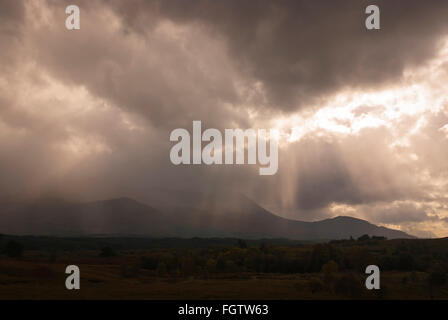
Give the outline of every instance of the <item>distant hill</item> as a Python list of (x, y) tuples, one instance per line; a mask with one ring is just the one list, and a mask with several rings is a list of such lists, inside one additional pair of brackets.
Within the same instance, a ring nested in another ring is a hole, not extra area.
[(75, 203), (52, 199), (29, 202), (9, 202), (0, 204), (0, 233), (22, 235), (90, 236), (95, 235), (122, 236), (176, 237), (236, 237), (249, 239), (266, 238), (285, 238), (297, 240), (326, 240), (356, 238), (364, 234), (387, 237), (389, 239), (414, 237), (400, 231), (374, 225), (366, 221), (350, 217), (338, 217), (315, 222), (306, 222), (282, 218), (271, 213), (244, 196), (240, 196), (230, 201), (215, 201), (211, 199), (202, 202), (201, 206), (164, 209), (157, 209), (128, 198), (122, 198), (86, 203)]

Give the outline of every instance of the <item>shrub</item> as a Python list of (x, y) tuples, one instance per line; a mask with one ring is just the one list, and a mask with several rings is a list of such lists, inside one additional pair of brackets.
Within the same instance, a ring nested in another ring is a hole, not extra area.
[(318, 292), (324, 289), (324, 284), (322, 280), (316, 277), (314, 277), (310, 279), (308, 283), (308, 286), (313, 294)]

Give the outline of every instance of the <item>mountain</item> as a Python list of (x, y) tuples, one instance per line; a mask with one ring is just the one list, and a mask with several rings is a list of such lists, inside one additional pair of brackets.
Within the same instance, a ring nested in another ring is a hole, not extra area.
[(207, 198), (198, 205), (190, 207), (181, 207), (166, 209), (157, 209), (128, 198), (122, 198), (85, 203), (76, 203), (53, 199), (47, 199), (29, 202), (8, 202), (0, 204), (0, 233), (11, 234), (57, 235), (62, 236), (95, 235), (145, 236), (154, 237), (235, 237), (251, 239), (258, 238), (286, 238), (298, 240), (323, 240), (355, 238), (365, 234), (395, 238), (414, 238), (400, 231), (377, 226), (360, 219), (349, 217), (339, 217), (313, 222), (306, 222), (282, 218), (271, 213), (244, 196), (237, 196), (230, 201)]

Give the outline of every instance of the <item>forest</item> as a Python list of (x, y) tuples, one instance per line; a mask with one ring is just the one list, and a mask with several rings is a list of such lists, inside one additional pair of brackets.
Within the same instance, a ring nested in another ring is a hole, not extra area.
[[(233, 239), (186, 239), (174, 238), (160, 239), (138, 238), (78, 238), (22, 237), (4, 235), (0, 237), (0, 298), (49, 298), (58, 296), (52, 293), (47, 296), (27, 296), (25, 288), (30, 287), (58, 288), (53, 292), (63, 292), (64, 266), (74, 264), (80, 267), (87, 298), (123, 298), (127, 293), (131, 299), (136, 293), (139, 298), (251, 298), (251, 285), (259, 285), (257, 296), (269, 299), (291, 299), (388, 298), (395, 299), (418, 298), (448, 298), (447, 278), (448, 264), (448, 239), (424, 239), (389, 240), (385, 238), (364, 236), (358, 238), (317, 243), (274, 239), (253, 240)], [(377, 265), (381, 272), (381, 289), (369, 291), (363, 285), (366, 278), (365, 269), (368, 265)], [(192, 295), (184, 296), (177, 289), (188, 285)], [(109, 286), (116, 288), (113, 292), (100, 290)], [(14, 289), (15, 295), (7, 296), (8, 288)], [(268, 283), (275, 283), (276, 291), (271, 290)], [(207, 293), (204, 297), (203, 286), (207, 287)], [(155, 283), (158, 291), (152, 292)], [(235, 290), (241, 285), (245, 290)]]

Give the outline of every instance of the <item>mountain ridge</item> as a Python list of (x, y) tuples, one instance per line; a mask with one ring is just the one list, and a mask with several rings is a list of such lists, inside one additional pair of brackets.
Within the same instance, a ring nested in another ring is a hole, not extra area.
[(86, 236), (94, 234), (123, 234), (131, 236), (166, 237), (235, 237), (251, 239), (260, 238), (285, 238), (295, 240), (329, 240), (346, 239), (363, 235), (382, 236), (389, 238), (416, 238), (401, 231), (377, 226), (365, 220), (347, 216), (339, 216), (318, 221), (308, 222), (280, 217), (265, 209), (249, 198), (242, 196), (234, 201), (222, 201), (218, 204), (212, 201), (206, 202), (199, 208), (158, 209), (128, 197), (123, 197), (80, 203), (61, 200), (49, 199), (10, 204), (0, 203), (0, 233), (69, 236), (77, 235)]

